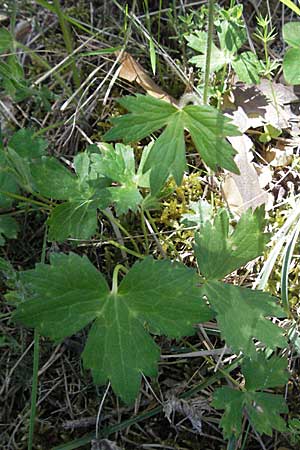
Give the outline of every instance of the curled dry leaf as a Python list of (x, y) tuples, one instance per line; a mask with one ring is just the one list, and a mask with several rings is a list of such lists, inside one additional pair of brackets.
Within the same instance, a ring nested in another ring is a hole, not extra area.
[(166, 93), (163, 89), (158, 86), (146, 72), (140, 64), (128, 53), (124, 52), (121, 60), (121, 64), (119, 73), (119, 77), (128, 81), (131, 83), (135, 82), (139, 85), (150, 95), (154, 97), (168, 102), (175, 105), (178, 105), (178, 103), (173, 97)]
[[(253, 164), (253, 156), (251, 149), (253, 144), (250, 138), (245, 134), (239, 136), (229, 137), (228, 139), (235, 150), (237, 150), (237, 154), (235, 157), (235, 161), (240, 171), (239, 175), (229, 172), (226, 173), (222, 188), (223, 195), (230, 209), (237, 214), (240, 215), (250, 207), (254, 210), (261, 205), (270, 203), (271, 198), (265, 190), (261, 187), (258, 174)], [(238, 108), (233, 115), (233, 122), (243, 132), (247, 130), (249, 126), (249, 122), (247, 116), (242, 108)]]

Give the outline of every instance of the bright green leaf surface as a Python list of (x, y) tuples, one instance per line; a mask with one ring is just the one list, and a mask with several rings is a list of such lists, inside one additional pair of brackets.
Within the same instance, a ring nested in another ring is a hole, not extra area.
[(162, 100), (143, 95), (137, 95), (133, 97), (124, 97), (119, 103), (129, 111), (130, 114), (112, 119), (114, 126), (104, 137), (108, 140), (117, 140), (122, 139), (126, 142), (141, 140), (153, 132), (165, 127), (163, 132), (151, 148), (144, 167), (145, 172), (151, 169), (150, 181), (151, 189), (153, 194), (157, 193), (169, 175), (173, 175), (176, 183), (180, 184), (186, 166), (184, 136), (184, 130), (187, 129), (191, 134), (195, 146), (206, 164), (214, 170), (220, 167), (238, 173), (237, 167), (233, 160), (235, 152), (231, 145), (225, 140), (226, 136), (236, 135), (240, 134), (237, 128), (231, 124), (230, 120), (213, 108), (208, 106), (185, 106), (182, 110)]
[(283, 29), (283, 38), (285, 42), (292, 47), (299, 48), (300, 46), (300, 22), (289, 22), (284, 24)]
[(251, 260), (262, 254), (269, 239), (269, 235), (263, 232), (265, 221), (263, 208), (258, 208), (254, 213), (250, 209), (242, 215), (232, 234), (229, 235), (229, 218), (226, 210), (221, 210), (215, 219), (213, 223), (206, 222), (201, 229), (195, 236), (195, 252), (199, 268), (202, 275), (209, 279), (220, 279)]
[(299, 68), (300, 54), (300, 48), (291, 48), (286, 51), (286, 52), (284, 56), (283, 65), (283, 69), (284, 75), (286, 82), (292, 85), (296, 85), (300, 84), (300, 72)]
[(235, 353), (241, 351), (246, 355), (254, 355), (255, 351), (254, 338), (271, 348), (282, 347), (286, 346), (286, 340), (283, 336), (283, 330), (265, 318), (271, 316), (284, 317), (285, 313), (280, 307), (276, 305), (276, 299), (269, 294), (216, 281), (209, 281), (203, 285), (201, 289), (202, 293), (208, 300), (217, 314), (217, 320), (223, 338)]
[(138, 187), (139, 183), (139, 178), (136, 174), (134, 153), (131, 147), (120, 144), (116, 144), (114, 149), (110, 144), (100, 153), (94, 153), (91, 158), (93, 163), (92, 168), (93, 172), (102, 177), (110, 179), (114, 184), (114, 186), (108, 189), (110, 193), (118, 215), (125, 213), (130, 209), (135, 212), (143, 199)]
[(145, 324), (159, 333), (173, 338), (194, 333), (193, 324), (210, 319), (212, 314), (199, 295), (198, 278), (194, 270), (188, 268), (181, 264), (174, 264), (169, 261), (155, 261), (149, 258), (140, 263), (136, 263), (122, 281), (117, 292), (110, 292), (104, 278), (86, 258), (73, 254), (68, 255), (54, 254), (51, 258), (51, 265), (38, 264), (35, 269), (22, 273), (22, 278), (32, 292), (30, 299), (20, 304), (15, 315), (15, 319), (28, 326), (37, 328), (41, 334), (59, 340), (76, 332), (95, 319), (83, 355), (84, 366), (92, 370), (95, 381), (103, 384), (109, 379), (115, 392), (127, 402), (133, 401), (138, 391), (142, 372), (146, 375), (152, 376), (156, 374), (159, 350), (144, 328)]
[[(200, 31), (193, 35), (187, 36), (188, 46), (203, 54), (195, 56), (190, 59), (190, 62), (194, 64), (201, 69), (204, 70), (205, 66), (205, 57), (207, 42), (207, 32)], [(216, 47), (215, 43), (212, 43), (211, 57), (210, 72), (212, 73), (217, 71), (221, 69), (226, 63), (230, 62), (230, 57), (222, 51)]]
[(249, 84), (258, 84), (260, 80), (259, 72), (261, 68), (260, 63), (255, 54), (251, 52), (242, 52), (232, 63), (233, 69), (234, 69), (240, 81)]
[(16, 221), (12, 217), (8, 216), (0, 216), (0, 245), (4, 245), (5, 241), (5, 237), (10, 239), (14, 239), (17, 238), (17, 234), (19, 229), (19, 227)]

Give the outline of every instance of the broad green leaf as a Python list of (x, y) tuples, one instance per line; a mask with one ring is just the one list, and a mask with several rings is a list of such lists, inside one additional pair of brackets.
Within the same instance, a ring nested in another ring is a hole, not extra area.
[(287, 359), (274, 355), (267, 359), (263, 352), (258, 352), (253, 359), (247, 358), (243, 363), (243, 371), (246, 381), (245, 387), (249, 391), (271, 388), (283, 385), (287, 382), (289, 377), (288, 368), (288, 363)]
[(300, 48), (291, 48), (286, 51), (286, 52), (284, 56), (283, 65), (283, 71), (286, 82), (292, 85), (296, 85), (300, 84), (300, 71), (299, 67), (300, 55)]
[(109, 188), (108, 189), (110, 193), (118, 215), (125, 213), (130, 209), (135, 212), (143, 199), (138, 187), (138, 178), (136, 174), (134, 153), (131, 147), (120, 144), (116, 144), (114, 148), (110, 145), (103, 149), (101, 153), (95, 153), (91, 156), (93, 164), (92, 167), (93, 172), (102, 177), (110, 179), (114, 186)]
[(234, 434), (237, 438), (240, 434), (242, 429), (242, 421), (244, 410), (245, 409), (250, 419), (251, 424), (259, 434), (264, 434), (272, 435), (272, 428), (281, 431), (285, 431), (286, 426), (284, 421), (279, 414), (287, 412), (287, 407), (283, 398), (277, 395), (257, 391), (263, 389), (274, 387), (286, 383), (288, 379), (287, 360), (276, 356), (266, 359), (263, 353), (257, 353), (252, 360), (247, 358), (242, 364), (242, 372), (245, 378), (245, 391), (240, 391), (227, 387), (223, 387), (216, 390), (213, 396), (213, 406), (219, 409), (226, 409), (221, 421), (225, 437), (229, 438)]
[(300, 48), (300, 22), (289, 22), (284, 24), (283, 29), (283, 38), (286, 43), (292, 47), (299, 48)]
[(222, 337), (235, 353), (241, 351), (246, 355), (254, 356), (255, 352), (254, 338), (270, 348), (273, 349), (286, 346), (286, 340), (283, 335), (283, 330), (265, 318), (271, 316), (284, 317), (285, 313), (276, 303), (276, 299), (270, 295), (261, 291), (257, 291), (216, 281), (210, 281), (203, 284), (201, 291), (202, 295), (206, 297), (217, 314), (218, 325), (220, 329)]
[(258, 84), (260, 80), (259, 72), (261, 69), (261, 65), (257, 57), (254, 53), (250, 52), (243, 52), (234, 60), (232, 62), (232, 66), (235, 71), (238, 78), (245, 83), (250, 84)]
[(238, 173), (237, 167), (233, 160), (235, 151), (229, 143), (225, 140), (226, 136), (236, 135), (240, 134), (236, 127), (230, 123), (229, 119), (210, 106), (186, 106), (180, 109), (162, 100), (143, 95), (137, 95), (133, 97), (125, 97), (119, 101), (130, 113), (123, 116), (112, 119), (114, 126), (104, 137), (108, 140), (117, 140), (122, 139), (126, 142), (141, 140), (151, 133), (160, 129), (165, 128), (150, 150), (144, 166), (144, 172), (151, 169), (150, 182), (152, 194), (156, 194), (161, 188), (169, 175), (173, 175), (176, 183), (180, 185), (186, 165), (184, 137), (184, 129), (189, 131), (196, 148), (206, 164), (215, 171), (220, 167)]
[(0, 31), (0, 53), (2, 53), (8, 50), (10, 50), (13, 44), (13, 39), (11, 35), (5, 28), (1, 28)]
[(17, 234), (19, 229), (19, 227), (15, 219), (9, 216), (1, 216), (0, 214), (0, 245), (4, 245), (5, 241), (4, 237), (5, 238), (13, 239), (17, 238)]
[(68, 238), (87, 239), (91, 237), (97, 231), (97, 209), (104, 209), (109, 205), (111, 198), (109, 191), (103, 187), (102, 183), (98, 183), (93, 179), (89, 180), (89, 162), (85, 155), (77, 155), (76, 159), (75, 168), (79, 173), (74, 174), (66, 168), (54, 158), (45, 157), (31, 166), (31, 171), (36, 191), (45, 196), (57, 200), (63, 200), (66, 202), (55, 206), (48, 219), (49, 228), (49, 232), (48, 236), (50, 240), (62, 241)]
[(280, 414), (289, 412), (283, 397), (277, 395), (261, 392), (247, 392), (237, 391), (226, 386), (216, 390), (213, 397), (214, 397), (212, 404), (216, 409), (224, 409), (225, 411), (220, 423), (223, 430), (224, 437), (229, 439), (232, 435), (239, 437), (242, 430), (242, 422), (244, 407), (248, 414), (251, 424), (259, 434), (266, 434), (271, 436), (273, 429), (283, 432), (286, 431), (286, 425)]
[(213, 223), (207, 222), (203, 225), (199, 233), (195, 234), (195, 252), (200, 272), (204, 276), (209, 279), (220, 279), (263, 253), (265, 246), (269, 239), (269, 235), (263, 232), (265, 224), (264, 213), (264, 209), (261, 207), (254, 212), (250, 209), (242, 215), (233, 232), (229, 235), (229, 218), (226, 210), (221, 210), (216, 217)]
[(138, 392), (142, 371), (145, 375), (154, 376), (157, 372), (157, 363), (159, 356), (159, 349), (149, 336), (147, 328), (174, 338), (195, 333), (193, 325), (199, 322), (208, 320), (213, 316), (206, 305), (200, 298), (197, 273), (181, 264), (168, 261), (158, 261), (148, 258), (132, 267), (120, 284), (119, 288), (110, 291), (104, 278), (86, 258), (73, 254), (53, 254), (51, 258), (51, 265), (39, 264), (35, 268), (20, 275), (31, 292), (30, 298), (19, 305), (14, 316), (16, 320), (28, 326), (37, 328), (40, 333), (57, 341), (77, 332), (94, 320), (83, 354), (84, 367), (91, 368), (95, 382), (102, 384), (110, 380), (114, 390), (125, 402), (133, 402)]

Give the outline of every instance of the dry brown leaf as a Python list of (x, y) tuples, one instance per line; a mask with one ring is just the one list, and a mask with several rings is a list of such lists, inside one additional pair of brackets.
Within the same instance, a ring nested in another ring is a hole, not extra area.
[[(285, 86), (278, 83), (270, 83), (269, 80), (263, 80), (259, 85), (251, 86), (247, 86), (240, 83), (233, 90), (233, 104), (228, 97), (226, 103), (226, 108), (231, 109), (242, 107), (248, 117), (250, 127), (255, 128), (260, 127), (266, 124), (270, 124), (276, 128), (281, 129), (286, 129), (290, 126), (289, 121), (291, 118), (291, 114), (288, 109), (284, 107), (283, 99), (285, 95), (286, 97), (285, 103), (293, 102), (297, 97)], [(275, 96), (275, 101), (273, 95), (273, 91)]]
[(178, 105), (178, 103), (173, 97), (168, 94), (156, 84), (139, 63), (128, 53), (124, 52), (121, 60), (121, 64), (119, 72), (119, 77), (128, 81), (131, 83), (135, 82), (141, 86), (148, 94), (152, 96), (166, 101), (175, 105)]
[[(237, 136), (228, 138), (232, 146), (237, 150), (237, 154), (235, 157), (235, 161), (240, 171), (239, 175), (227, 172), (222, 187), (223, 195), (230, 209), (237, 214), (240, 215), (249, 208), (255, 209), (262, 204), (267, 204), (269, 200), (269, 194), (263, 190), (260, 184), (259, 177), (252, 162), (253, 158), (253, 155), (251, 151), (253, 144), (251, 140), (247, 135), (243, 134), (242, 136)], [(243, 133), (247, 128), (247, 121), (245, 121), (245, 114), (241, 107), (233, 115), (233, 122)]]

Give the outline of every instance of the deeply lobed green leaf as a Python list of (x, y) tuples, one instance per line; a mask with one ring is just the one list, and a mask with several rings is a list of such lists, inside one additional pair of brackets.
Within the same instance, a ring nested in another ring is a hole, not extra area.
[(57, 341), (76, 332), (94, 320), (83, 355), (84, 366), (92, 370), (95, 382), (104, 383), (109, 379), (115, 392), (127, 402), (133, 401), (138, 391), (142, 372), (146, 375), (152, 376), (156, 374), (159, 349), (145, 330), (145, 325), (158, 334), (165, 334), (170, 337), (178, 337), (195, 333), (193, 326), (197, 322), (209, 320), (213, 314), (199, 296), (198, 279), (196, 272), (179, 263), (174, 264), (169, 261), (154, 261), (151, 257), (135, 264), (122, 281), (117, 292), (110, 291), (104, 278), (86, 258), (73, 254), (53, 254), (51, 258), (51, 265), (38, 264), (35, 269), (22, 273), (22, 280), (32, 293), (28, 300), (19, 305), (14, 316), (16, 320), (28, 326), (36, 327), (40, 333)]
[(104, 137), (108, 141), (123, 139), (125, 143), (141, 140), (153, 132), (165, 128), (150, 150), (144, 167), (146, 171), (151, 169), (150, 184), (152, 193), (156, 194), (161, 188), (169, 175), (173, 175), (177, 185), (181, 182), (186, 165), (184, 137), (184, 129), (188, 130), (198, 151), (206, 164), (215, 171), (220, 167), (238, 173), (238, 169), (233, 159), (235, 151), (229, 143), (225, 140), (226, 136), (239, 135), (240, 133), (236, 127), (230, 123), (230, 120), (215, 109), (209, 106), (194, 106), (188, 105), (181, 109), (161, 100), (145, 95), (139, 95), (124, 97), (119, 103), (128, 110), (129, 114), (111, 119), (114, 127), (106, 133)]

